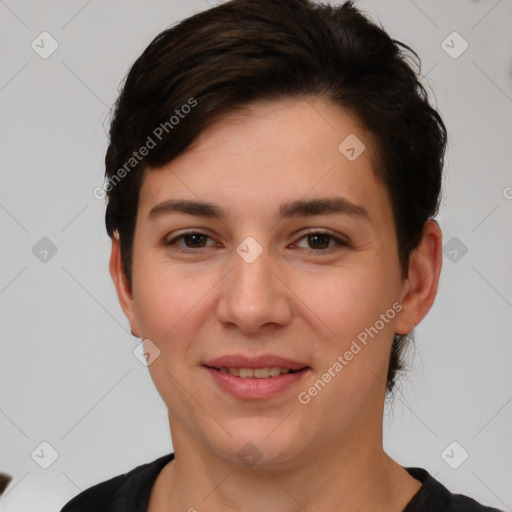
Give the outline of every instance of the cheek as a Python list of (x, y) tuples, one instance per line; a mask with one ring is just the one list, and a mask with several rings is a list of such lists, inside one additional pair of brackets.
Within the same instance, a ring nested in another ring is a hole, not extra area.
[[(187, 393), (183, 393), (183, 383), (187, 382), (191, 368), (187, 361), (193, 361), (194, 344), (190, 341), (195, 339), (195, 335), (200, 329), (203, 322), (203, 303), (202, 299), (207, 291), (197, 279), (171, 273), (149, 263), (134, 269), (134, 309), (141, 331), (141, 337), (151, 340), (159, 349), (159, 355), (148, 367), (149, 372), (155, 386), (170, 412), (175, 415), (180, 411), (187, 416), (191, 416), (195, 402), (191, 403)], [(189, 382), (186, 387), (194, 396), (198, 393)]]
[[(395, 299), (386, 275), (369, 268), (346, 268), (333, 274), (322, 282), (317, 278), (311, 278), (309, 289), (309, 300), (305, 302), (318, 317), (317, 325), (326, 324), (330, 330), (325, 337), (316, 339), (316, 374), (304, 385), (302, 397), (310, 400), (308, 407), (310, 415), (321, 417), (328, 411), (333, 422), (327, 428), (336, 430), (336, 425), (357, 420), (356, 411), (362, 410), (368, 400), (379, 400), (384, 390), (389, 359), (389, 353), (393, 337), (396, 312), (393, 306)], [(350, 412), (346, 409), (345, 404), (350, 404)], [(303, 294), (308, 289), (304, 282)], [(333, 403), (341, 406), (333, 408)]]
[[(378, 267), (369, 265), (338, 268), (321, 278), (317, 275), (305, 277), (297, 285), (298, 295), (317, 318), (317, 323), (325, 326), (334, 342), (335, 348), (339, 349), (348, 344), (367, 328), (373, 326), (386, 311), (393, 306), (394, 296), (385, 277)], [(386, 323), (385, 328), (379, 329), (387, 333), (393, 329), (391, 323)]]
[(170, 343), (177, 339), (186, 319), (190, 320), (194, 317), (188, 314), (201, 297), (197, 287), (190, 286), (186, 279), (175, 278), (171, 279), (162, 272), (158, 272), (155, 267), (147, 264), (144, 268), (141, 264), (140, 268), (134, 268), (134, 297), (133, 308), (140, 330), (141, 337), (149, 339), (158, 346), (161, 352), (176, 349), (176, 343)]

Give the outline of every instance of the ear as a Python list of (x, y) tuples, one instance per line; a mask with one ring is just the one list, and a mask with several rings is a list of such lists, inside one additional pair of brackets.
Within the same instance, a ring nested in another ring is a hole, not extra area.
[(109, 271), (115, 286), (119, 302), (124, 313), (130, 324), (132, 336), (133, 335), (140, 338), (138, 324), (133, 309), (133, 294), (125, 274), (122, 261), (120, 243), (118, 233), (111, 237), (112, 247), (109, 265)]
[(434, 301), (437, 291), (442, 262), (442, 233), (436, 221), (427, 221), (424, 226), (421, 242), (417, 248), (411, 253), (410, 258), (407, 278), (404, 283), (401, 303), (402, 309), (397, 317), (395, 328), (396, 334), (407, 334), (426, 316)]

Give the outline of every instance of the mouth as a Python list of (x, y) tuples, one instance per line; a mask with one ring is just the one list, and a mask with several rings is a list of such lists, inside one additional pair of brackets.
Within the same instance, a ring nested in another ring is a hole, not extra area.
[(251, 357), (240, 355), (229, 355), (208, 361), (202, 365), (207, 370), (214, 382), (225, 392), (240, 399), (268, 399), (278, 395), (299, 384), (307, 373), (313, 369), (305, 363), (277, 356), (270, 355)]
[(296, 370), (285, 367), (279, 367), (275, 366), (273, 367), (251, 368), (223, 367), (212, 367), (205, 365), (207, 367), (213, 370), (219, 371), (221, 373), (229, 374), (237, 378), (250, 379), (264, 379), (278, 377), (279, 375), (299, 373), (310, 368), (311, 367), (306, 367)]
[(296, 373), (311, 367), (302, 362), (275, 355), (248, 356), (236, 354), (232, 354), (216, 358), (212, 360), (206, 361), (203, 365), (214, 370), (241, 378), (273, 378), (283, 374)]

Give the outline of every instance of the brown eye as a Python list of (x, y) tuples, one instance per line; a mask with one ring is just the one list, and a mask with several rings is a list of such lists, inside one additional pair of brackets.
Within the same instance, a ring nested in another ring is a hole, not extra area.
[(324, 249), (328, 247), (332, 238), (327, 235), (322, 233), (313, 234), (307, 235), (308, 243), (312, 249)]
[(348, 242), (341, 239), (328, 232), (317, 231), (307, 233), (300, 238), (299, 241), (306, 240), (307, 247), (301, 246), (297, 244), (298, 246), (307, 250), (311, 253), (315, 253), (319, 254), (324, 253), (328, 253), (350, 245)]
[(198, 233), (194, 234), (190, 234), (185, 235), (182, 237), (188, 247), (204, 247), (206, 240), (207, 237), (205, 235)]
[[(188, 251), (187, 250), (193, 251), (195, 249), (199, 249), (207, 247), (207, 242), (210, 238), (207, 234), (199, 232), (189, 232), (187, 233), (183, 233), (176, 237), (171, 240), (164, 242), (164, 245), (168, 247), (174, 247), (178, 250)], [(178, 243), (182, 241), (184, 243)]]

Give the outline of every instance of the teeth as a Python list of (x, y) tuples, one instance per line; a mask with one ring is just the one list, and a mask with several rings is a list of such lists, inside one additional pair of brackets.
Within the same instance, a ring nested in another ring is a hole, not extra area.
[(250, 378), (254, 376), (254, 373), (252, 369), (240, 368), (239, 371), (239, 377), (242, 378)]
[(275, 377), (281, 374), (285, 374), (290, 372), (290, 368), (271, 367), (259, 368), (255, 369), (245, 368), (230, 368), (222, 367), (218, 370), (222, 373), (228, 373), (234, 376), (242, 378), (264, 378)]

